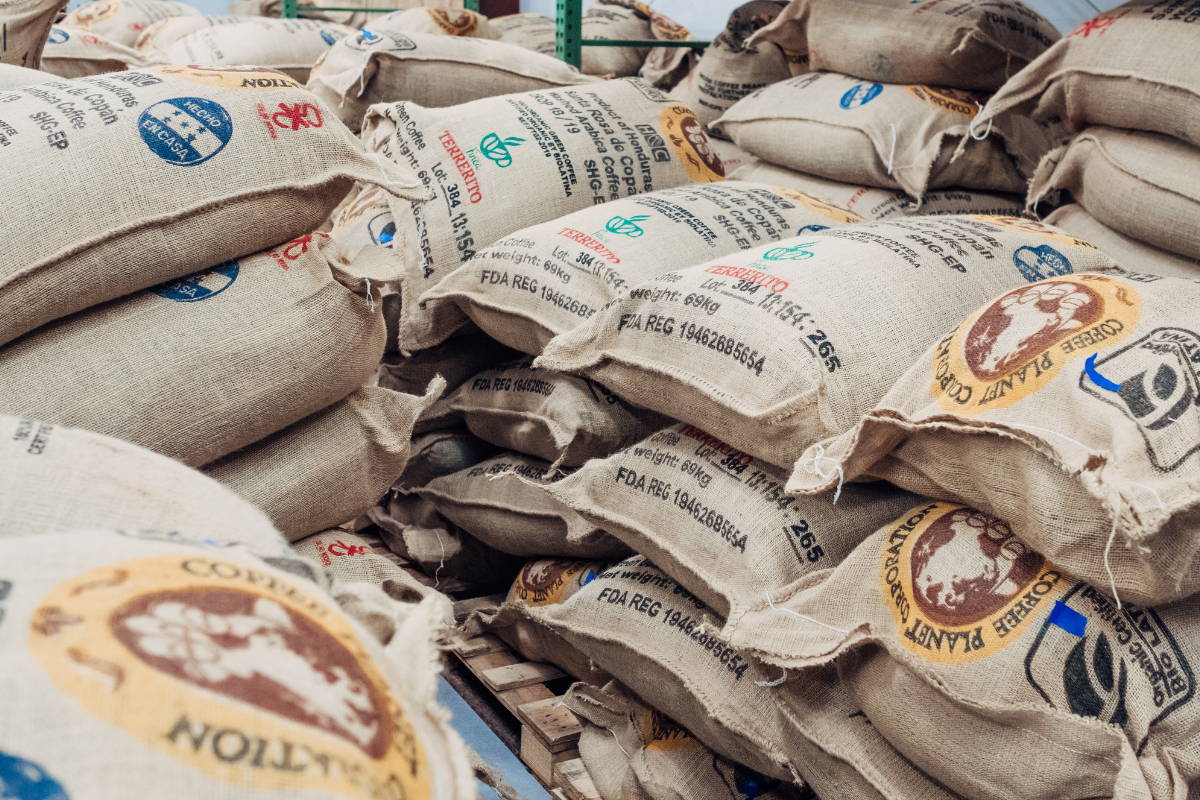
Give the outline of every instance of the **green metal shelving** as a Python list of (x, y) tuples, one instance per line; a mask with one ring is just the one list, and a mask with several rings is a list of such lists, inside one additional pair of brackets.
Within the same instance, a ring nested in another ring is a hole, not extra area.
[[(698, 48), (707, 46), (709, 41), (626, 40), (582, 39), (582, 0), (556, 0), (556, 57), (578, 68), (582, 65), (582, 47), (681, 47)], [(291, 18), (302, 16), (302, 12), (323, 11), (378, 13), (389, 13), (395, 9), (384, 9), (353, 7), (299, 6), (297, 0), (282, 0), (282, 17)], [(464, 9), (479, 11), (479, 0), (463, 0)]]

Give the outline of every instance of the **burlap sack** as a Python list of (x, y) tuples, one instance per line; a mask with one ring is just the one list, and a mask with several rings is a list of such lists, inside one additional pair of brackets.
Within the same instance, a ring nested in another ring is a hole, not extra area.
[(489, 23), (495, 38), (545, 55), (554, 56), (556, 51), (556, 25), (554, 19), (535, 13), (519, 13), (490, 19)]
[[(1053, 146), (1053, 140), (1041, 126), (1023, 118), (999, 120), (988, 137), (977, 139), (970, 134), (971, 121), (984, 97), (960, 91), (925, 86), (870, 83), (835, 73), (809, 73), (775, 83), (740, 100), (711, 126), (757, 157), (782, 166), (839, 181), (902, 189), (919, 200), (929, 188), (961, 187), (1019, 193), (1037, 165), (1037, 159)], [(966, 142), (961, 153), (954, 154), (959, 142)]]
[(1133, 0), (1083, 23), (1013, 77), (987, 104), (978, 122), (1006, 115), (1025, 115), (1040, 119), (1061, 118), (1075, 131), (1094, 125), (1160, 132), (1200, 146), (1200, 119), (1194, 111), (1200, 89), (1200, 80), (1189, 58), (1177, 58), (1174, 54), (1189, 52), (1194, 45), (1196, 10), (1190, 3), (1159, 0)]
[[(766, 184), (802, 192), (852, 211), (869, 220), (880, 220), (895, 216), (961, 214), (996, 214), (1008, 216), (1020, 215), (1024, 207), (1023, 196), (954, 188), (927, 191), (919, 204), (902, 192), (835, 181), (791, 170), (751, 157), (736, 169), (727, 169), (730, 180)], [(713, 138), (714, 149), (721, 153), (723, 141)]]
[[(347, 195), (330, 216), (328, 233), (343, 254), (352, 260), (374, 245), (391, 248), (395, 234), (395, 222), (387, 200), (388, 194), (378, 186), (367, 184), (358, 187)], [(389, 350), (397, 349), (393, 336), (389, 336)]]
[(37, 69), (40, 65), (43, 48), (51, 27), (60, 11), (65, 8), (65, 0), (8, 0), (0, 5), (0, 30), (4, 31), (0, 39), (0, 64)]
[(818, 231), (661, 276), (625, 291), (620, 298), (588, 322), (553, 339), (535, 365), (584, 375), (601, 382), (629, 402), (720, 434), (730, 444), (772, 464), (789, 468), (807, 445), (852, 428), (932, 341), (972, 309), (997, 293), (1049, 275), (1112, 268), (1112, 259), (1090, 245), (1037, 222), (1008, 217), (945, 216), (901, 218)]
[(727, 174), (731, 176), (732, 172), (755, 160), (751, 154), (729, 141), (710, 136), (710, 146), (724, 166)]
[(480, 333), (469, 333), (449, 339), (439, 346), (406, 355), (387, 355), (380, 364), (377, 380), (378, 385), (394, 390), (412, 394), (422, 392), (432, 379), (439, 376), (446, 381), (448, 392), (452, 392), (474, 375), (493, 366), (507, 362), (518, 356), (517, 352)]
[(266, 512), (289, 541), (366, 514), (388, 490), (404, 470), (410, 451), (412, 429), (417, 418), (440, 394), (444, 384), (437, 382), (422, 396), (403, 394), (377, 387), (362, 387), (344, 400), (277, 433), (205, 467), (205, 472)]
[[(373, 31), (377, 25), (383, 30), (404, 34), (425, 34), (460, 37), (469, 37), (494, 38), (487, 17), (477, 12), (462, 8), (435, 8), (431, 7), (401, 10), (383, 16), (376, 22), (372, 22), (370, 27)], [(391, 98), (392, 102), (400, 98)]]
[(431, 347), (450, 334), (424, 313), (415, 299), (481, 249), (518, 230), (600, 202), (695, 181), (713, 181), (723, 177), (722, 167), (709, 148), (707, 136), (690, 111), (638, 79), (483, 99), (445, 109), (427, 109), (411, 103), (372, 106), (365, 119), (362, 139), (386, 157), (410, 168), (429, 188), (431, 200), (393, 205), (397, 228), (396, 252), (408, 271), (401, 284), (400, 347), (409, 350)]
[(913, 503), (913, 496), (882, 484), (844, 487), (835, 504), (832, 494), (798, 498), (783, 494), (788, 471), (769, 465), (692, 426), (680, 422), (649, 436), (643, 442), (604, 459), (590, 460), (575, 473), (547, 486), (547, 492), (590, 522), (645, 556), (723, 617), (777, 595), (787, 596), (812, 573), (837, 565), (869, 533)]
[(461, 385), (449, 399), (450, 408), (461, 415), (467, 427), (478, 437), (503, 448), (567, 466), (578, 466), (592, 458), (605, 458), (619, 449), (638, 441), (668, 422), (659, 415), (629, 406), (605, 387), (587, 379), (552, 371), (530, 368), (529, 358), (515, 363), (481, 372)]
[(331, 528), (304, 537), (293, 543), (293, 549), (310, 560), (318, 563), (344, 586), (364, 583), (377, 586), (387, 595), (401, 602), (418, 602), (435, 591), (405, 570), (405, 562), (391, 551), (371, 529), (355, 532), (340, 528)]
[(366, 154), (355, 138), (310, 94), (281, 74), (272, 71), (167, 67), (70, 81), (56, 80), (0, 95), (0, 145), (5, 155), (4, 184), (13, 196), (24, 195), (33, 185), (45, 188), (27, 202), (6, 204), (4, 229), (22, 233), (0, 241), (0, 344), (50, 321), (94, 305), (305, 234), (319, 226), (355, 181), (384, 185), (389, 192), (420, 196), (394, 167)]
[[(327, 6), (326, 0), (298, 0), (299, 13), (305, 18), (324, 19), (357, 28), (368, 26), (383, 17), (385, 12), (389, 13), (399, 9), (426, 8), (438, 8), (453, 9), (462, 7), (462, 0), (355, 0), (354, 8), (360, 10), (326, 11), (312, 10), (316, 6)], [(230, 12), (235, 15), (280, 17), (282, 13), (282, 0), (234, 0), (228, 4)]]
[[(53, 76), (65, 78), (77, 78), (143, 67), (149, 62), (133, 48), (111, 42), (96, 34), (82, 29), (65, 26), (52, 27), (42, 55), (41, 69)], [(54, 80), (51, 76), (42, 80)]]
[(1139, 241), (1107, 227), (1094, 218), (1080, 204), (1069, 204), (1059, 208), (1046, 217), (1046, 222), (1059, 228), (1077, 237), (1091, 242), (1112, 256), (1117, 263), (1131, 270), (1174, 277), (1200, 279), (1200, 260), (1186, 258)]
[(407, 491), (431, 502), (439, 513), (478, 539), (502, 552), (526, 557), (561, 556), (576, 558), (597, 558), (620, 557), (629, 552), (625, 545), (588, 524), (574, 512), (554, 499), (544, 488), (545, 484), (560, 479), (569, 471), (552, 467), (545, 461), (515, 453), (503, 453), (465, 470), (436, 478), (424, 485)]
[(162, 48), (162, 59), (169, 63), (218, 65), (227, 66), (245, 64), (254, 64), (280, 71), (302, 83), (308, 81), (312, 65), (341, 39), (349, 35), (358, 35), (354, 28), (326, 21), (307, 19), (276, 19), (260, 18), (227, 25), (211, 26), (195, 31)]
[(959, 0), (935, 0), (918, 4), (905, 0), (793, 0), (774, 22), (761, 30), (750, 42), (771, 41), (790, 51), (809, 54), (810, 69), (838, 72), (873, 81), (949, 86), (969, 90), (994, 91), (1061, 37), (1052, 23), (1017, 0), (997, 0), (993, 2), (963, 2)]
[(1193, 330), (1200, 283), (1146, 274), (1065, 276), (1014, 289), (990, 300), (929, 347), (857, 427), (802, 454), (789, 481), (788, 491), (816, 491), (867, 472), (923, 495), (969, 504), (1007, 521), (1019, 537), (1069, 572), (1129, 602), (1164, 603), (1200, 591), (1195, 531), (1200, 518), (1200, 412), (1196, 403), (1200, 338)]
[(315, 67), (309, 81), (308, 88), (324, 100), (352, 130), (359, 130), (367, 107), (375, 103), (405, 100), (427, 107), (445, 107), (493, 96), (592, 82), (596, 80), (552, 57), (534, 53), (516, 45), (490, 39), (454, 37), (402, 32), (400, 19), (389, 24), (382, 21), (338, 42)]
[(581, 758), (601, 797), (614, 800), (812, 800), (814, 796), (808, 787), (798, 787), (767, 777), (715, 754), (666, 715), (643, 704), (617, 682), (613, 681), (601, 687), (577, 682), (567, 692), (563, 702), (581, 719), (582, 727), (578, 745)]
[(1200, 152), (1195, 147), (1163, 135), (1092, 126), (1072, 139), (1070, 143), (1048, 154), (1041, 163), (1029, 186), (1029, 200), (1032, 205), (1052, 191), (1066, 190), (1100, 222), (1126, 235), (1165, 250), (1192, 258), (1200, 258), (1200, 232), (1193, 223), (1200, 211)]
[(917, 505), (867, 539), (853, 555), (820, 581), (773, 608), (763, 607), (729, 623), (735, 639), (784, 667), (809, 667), (839, 657), (841, 676), (874, 725), (900, 752), (952, 790), (971, 798), (1183, 798), (1200, 775), (1195, 754), (1200, 719), (1194, 703), (1197, 599), (1157, 608), (1117, 605), (1094, 586), (1068, 577), (1066, 570), (1019, 540), (1004, 521), (959, 504), (929, 501)]
[(528, 353), (539, 354), (553, 337), (583, 324), (629, 288), (659, 275), (759, 244), (777, 241), (800, 232), (861, 221), (859, 215), (813, 197), (763, 184), (720, 182), (682, 186), (634, 196), (582, 209), (566, 216), (521, 230), (487, 247), (421, 297), (422, 308), (444, 329), (467, 316), (492, 337)]
[(701, 742), (725, 758), (782, 781), (798, 782), (804, 778), (820, 796), (832, 798), (947, 798), (951, 796), (899, 755), (870, 723), (830, 668), (783, 674), (731, 646), (716, 634), (724, 620), (641, 556), (634, 556), (598, 574), (567, 600), (529, 607), (509, 602), (498, 616), (501, 625), (512, 616), (546, 627), (593, 660), (652, 707), (666, 710)]
[[(651, 22), (652, 9), (643, 3), (632, 0), (593, 0), (582, 15), (581, 32), (583, 39), (633, 40), (649, 40), (653, 38)], [(649, 52), (649, 47), (583, 47), (581, 69), (587, 74), (612, 77), (633, 76), (638, 74)]]
[(196, 31), (210, 27), (240, 23), (247, 20), (246, 16), (230, 15), (213, 15), (169, 17), (150, 24), (139, 35), (132, 47), (147, 58), (161, 58), (161, 51), (178, 40)]
[(385, 649), (345, 614), (311, 578), (315, 572), (300, 558), (262, 560), (239, 548), (217, 548), (92, 530), (4, 539), (0, 544), (4, 623), (0, 628), (0, 689), (5, 697), (5, 724), (0, 727), (0, 775), (9, 796), (26, 798), (107, 797), (315, 798), (383, 796), (473, 798), (474, 783), (463, 746), (436, 700), (438, 653), (434, 638), (450, 608), (445, 598), (431, 597), (409, 612)]
[(425, 485), (435, 478), (464, 470), (500, 453), (498, 447), (475, 436), (464, 428), (459, 426), (414, 437), (408, 463), (396, 483), (401, 486), (413, 487)]
[(93, 0), (76, 8), (68, 14), (62, 22), (66, 25), (91, 31), (112, 42), (132, 47), (141, 33), (153, 23), (170, 17), (189, 16), (199, 16), (203, 13), (187, 3), (173, 0)]
[[(318, 235), (305, 237), (251, 257), (225, 263), (48, 325), (0, 350), (0, 411), (86, 428), (134, 442), (194, 466), (203, 465), (280, 430), (350, 394), (373, 374), (383, 349), (384, 325), (377, 305), (342, 283), (357, 280), (355, 269), (338, 262), (337, 254)], [(71, 391), (63, 391), (63, 377), (69, 375)]]
[(470, 597), (506, 590), (524, 562), (521, 558), (497, 551), (462, 530), (439, 514), (431, 503), (418, 497), (393, 492), (367, 514), (378, 527), (374, 530), (390, 550), (410, 562), (427, 576), (432, 587), (444, 593)]
[(232, 539), (260, 547), (279, 548), (280, 534), (261, 512), (205, 476), (163, 456), (140, 447), (91, 432), (21, 418), (1, 416), (0, 429), (0, 538), (94, 526), (117, 526), (130, 529), (186, 530), (191, 537), (223, 541)]
[(745, 40), (753, 33), (774, 19), (787, 4), (781, 0), (751, 0), (734, 9), (723, 31), (717, 35), (683, 82), (673, 88), (671, 94), (682, 103), (693, 109), (701, 122), (708, 126), (740, 99), (758, 89), (789, 77), (792, 73), (787, 56), (781, 48), (770, 42), (761, 42), (751, 47)]
[(47, 80), (52, 80), (54, 76), (41, 70), (0, 63), (0, 90), (18, 88)]

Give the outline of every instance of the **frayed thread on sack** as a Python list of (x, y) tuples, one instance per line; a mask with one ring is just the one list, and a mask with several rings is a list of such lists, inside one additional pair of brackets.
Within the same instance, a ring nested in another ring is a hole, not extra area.
[(829, 624), (809, 616), (800, 613), (790, 608), (776, 606), (771, 598), (769, 593), (763, 593), (768, 604), (773, 610), (788, 613), (836, 632), (845, 634), (851, 632), (847, 629), (843, 629)]
[[(823, 444), (818, 442), (813, 447), (813, 458), (810, 468), (813, 473), (824, 480), (831, 479), (835, 473), (839, 477), (833, 498), (833, 504), (837, 503), (841, 493), (844, 481), (844, 471), (840, 462), (832, 457), (826, 456)], [(829, 461), (833, 463), (833, 471), (826, 473), (821, 465), (821, 461)]]

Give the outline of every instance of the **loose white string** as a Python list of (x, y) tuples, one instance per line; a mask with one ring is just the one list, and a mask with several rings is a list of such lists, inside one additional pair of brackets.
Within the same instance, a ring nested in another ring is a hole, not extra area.
[(897, 126), (894, 124), (890, 124), (891, 134), (891, 145), (886, 169), (889, 175), (893, 174), (894, 158), (897, 141)]
[(786, 612), (798, 617), (839, 633), (849, 633), (849, 629), (843, 629), (823, 622), (817, 619), (799, 613), (789, 608), (776, 606), (771, 598), (769, 593), (763, 593), (766, 599), (768, 604), (773, 610)]
[(372, 294), (372, 289), (370, 279), (366, 278), (366, 298), (368, 303), (369, 311), (374, 314), (376, 308)]
[[(822, 479), (828, 480), (835, 474), (839, 477), (833, 499), (835, 505), (840, 497), (844, 481), (844, 471), (839, 461), (826, 455), (823, 444), (815, 443), (811, 470)], [(821, 461), (828, 461), (833, 463), (834, 472), (826, 473), (821, 466)]]
[(968, 128), (968, 133), (973, 140), (982, 141), (986, 139), (991, 133), (994, 119), (989, 118), (986, 129), (981, 136), (977, 134), (976, 129), (978, 120), (983, 111), (983, 104), (976, 102), (979, 110), (977, 114), (972, 120)]
[(785, 682), (787, 675), (786, 670), (782, 670), (782, 674), (778, 679), (771, 681), (755, 681), (755, 685), (762, 687), (773, 687), (778, 686)]

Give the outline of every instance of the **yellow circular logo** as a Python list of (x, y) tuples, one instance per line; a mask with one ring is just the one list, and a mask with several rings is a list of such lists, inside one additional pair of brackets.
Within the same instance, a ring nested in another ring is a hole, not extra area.
[(671, 719), (656, 710), (652, 709), (644, 713), (641, 728), (642, 739), (647, 750), (654, 751), (674, 752), (692, 750), (699, 748), (701, 744), (690, 735), (688, 731), (681, 727)]
[(719, 157), (712, 148), (704, 126), (687, 106), (679, 105), (672, 105), (663, 112), (660, 122), (664, 135), (672, 145), (678, 159), (694, 182), (709, 182), (724, 180), (724, 167)]
[(465, 10), (456, 11), (453, 18), (448, 10), (437, 8), (425, 9), (435, 24), (448, 34), (454, 36), (470, 36), (475, 32), (478, 25), (478, 18), (469, 11)]
[(69, 14), (64, 21), (69, 25), (80, 28), (89, 29), (92, 24), (115, 16), (123, 10), (123, 4), (121, 0), (97, 0), (84, 4)]
[(507, 601), (532, 607), (563, 603), (598, 575), (602, 566), (601, 562), (542, 559), (529, 562), (523, 567), (508, 594)]
[(29, 649), (50, 678), (93, 714), (122, 729), (134, 739), (216, 779), (262, 789), (315, 789), (345, 795), (398, 798), (427, 798), (432, 794), (426, 753), (353, 628), (339, 611), (275, 571), (197, 554), (134, 559), (91, 570), (55, 586), (35, 611), (28, 636)]
[(1015, 537), (1006, 522), (967, 507), (937, 501), (912, 509), (893, 523), (881, 550), (881, 590), (897, 627), (898, 638), (906, 647), (926, 659), (941, 663), (964, 663), (993, 654), (1017, 637), (1062, 591), (1063, 576), (1055, 566)]
[(808, 194), (782, 187), (772, 187), (773, 191), (783, 196), (840, 224), (850, 224), (864, 221), (863, 217), (854, 212)]
[(1047, 385), (1070, 361), (1112, 346), (1134, 330), (1140, 314), (1140, 296), (1130, 283), (1106, 276), (1086, 273), (1045, 279), (1009, 291), (966, 319), (957, 329), (938, 343), (933, 352), (931, 392), (943, 409), (967, 416), (1009, 406)]

